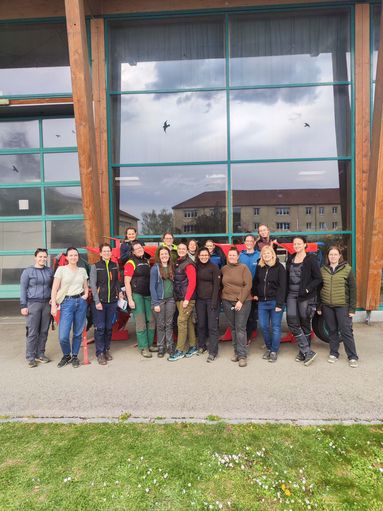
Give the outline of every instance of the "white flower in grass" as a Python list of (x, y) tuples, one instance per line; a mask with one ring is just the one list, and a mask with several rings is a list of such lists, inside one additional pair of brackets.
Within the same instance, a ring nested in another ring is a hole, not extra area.
[(147, 493), (149, 493), (150, 489), (151, 488), (146, 488), (145, 491)]
[(164, 477), (165, 480), (168, 476), (168, 473), (165, 473), (163, 477)]

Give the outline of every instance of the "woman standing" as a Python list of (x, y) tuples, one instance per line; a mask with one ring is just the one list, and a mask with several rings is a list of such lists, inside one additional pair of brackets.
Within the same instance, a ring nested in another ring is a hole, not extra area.
[(188, 255), (190, 259), (194, 262), (196, 262), (198, 250), (198, 245), (196, 240), (192, 239), (190, 239), (187, 244), (188, 250)]
[(131, 258), (133, 253), (132, 248), (133, 243), (137, 241), (139, 243), (144, 247), (144, 243), (138, 240), (137, 239), (137, 228), (131, 226), (126, 229), (125, 234), (125, 238), (120, 246), (120, 259), (121, 267), (123, 267), (127, 261)]
[[(175, 264), (174, 287), (174, 294), (179, 315), (177, 320), (178, 330), (178, 336), (176, 349), (175, 353), (168, 357), (168, 361), (176, 361), (185, 357), (189, 358), (197, 354), (195, 326), (193, 320), (193, 313), (195, 305), (196, 275), (196, 270), (194, 262), (188, 257), (186, 244), (180, 243), (177, 248), (178, 258)], [(190, 348), (185, 352), (187, 342)]]
[(234, 350), (234, 355), (231, 360), (234, 362), (239, 362), (239, 367), (245, 367), (247, 364), (247, 343), (246, 326), (251, 307), (252, 295), (251, 297), (252, 279), (251, 274), (247, 266), (238, 262), (239, 258), (239, 252), (235, 247), (231, 247), (228, 252), (227, 263), (222, 269), (222, 299), (223, 309), (232, 331), (232, 339)]
[(262, 331), (266, 347), (267, 348), (262, 358), (271, 362), (276, 362), (280, 345), (282, 314), (286, 296), (286, 271), (283, 265), (279, 261), (274, 250), (271, 246), (265, 245), (262, 249), (260, 258), (253, 283), (253, 291), (254, 297), (258, 302), (258, 314), (260, 327)]
[(270, 230), (267, 225), (263, 224), (260, 224), (258, 228), (258, 234), (259, 236), (255, 244), (255, 250), (261, 251), (264, 246), (272, 246), (278, 241), (276, 240), (271, 240), (270, 235)]
[[(86, 318), (88, 291), (88, 277), (85, 269), (78, 267), (79, 255), (77, 248), (73, 247), (69, 247), (65, 253), (68, 264), (57, 268), (54, 277), (51, 296), (51, 314), (56, 317), (57, 311), (57, 304), (60, 304), (59, 339), (63, 355), (62, 359), (58, 364), (59, 368), (71, 363), (74, 368), (78, 368), (80, 364), (78, 357), (81, 344), (83, 330), (85, 326)], [(70, 341), (70, 334), (73, 326), (72, 347)]]
[(48, 255), (46, 248), (37, 248), (34, 254), (35, 264), (25, 269), (22, 273), (20, 281), (20, 302), (21, 314), (26, 317), (27, 328), (26, 349), (26, 357), (29, 367), (33, 368), (37, 366), (37, 362), (44, 363), (48, 363), (50, 360), (45, 354), (46, 345), (51, 317), (51, 308), (49, 304), (51, 293), (53, 278), (53, 272), (50, 268), (46, 266)]
[(320, 292), (320, 298), (321, 304), (318, 311), (319, 314), (323, 313), (324, 319), (329, 329), (330, 347), (330, 354), (328, 358), (328, 363), (336, 363), (339, 357), (339, 352), (340, 338), (342, 339), (349, 362), (350, 367), (354, 368), (358, 367), (358, 356), (356, 350), (352, 326), (352, 319), (355, 314), (356, 302), (356, 285), (351, 266), (343, 259), (340, 248), (336, 246), (331, 246), (327, 253), (327, 264), (321, 268), (321, 272), (323, 280), (323, 285)]
[(173, 291), (174, 268), (171, 258), (171, 254), (169, 248), (162, 246), (159, 250), (155, 257), (155, 263), (151, 269), (150, 274), (150, 286), (151, 302), (156, 319), (157, 337), (158, 357), (163, 358), (167, 350), (171, 356), (174, 352), (173, 329), (173, 319), (176, 308)]
[(207, 333), (209, 338), (209, 354), (207, 360), (209, 363), (214, 361), (218, 353), (218, 334), (219, 296), (221, 277), (221, 273), (218, 267), (210, 262), (210, 255), (208, 249), (205, 247), (200, 249), (198, 254), (197, 271), (196, 307), (197, 315), (198, 335), (199, 353), (204, 353), (207, 348), (206, 343)]
[(110, 353), (110, 348), (112, 337), (112, 325), (116, 315), (118, 298), (123, 298), (121, 291), (119, 280), (119, 269), (116, 263), (111, 261), (112, 251), (110, 244), (105, 243), (100, 246), (100, 261), (91, 266), (90, 275), (90, 285), (92, 292), (94, 302), (93, 307), (93, 316), (95, 327), (95, 338), (96, 354), (97, 360), (100, 365), (106, 365), (108, 361), (114, 359)]
[(302, 362), (307, 366), (311, 364), (315, 358), (317, 354), (311, 350), (311, 343), (310, 339), (311, 331), (311, 320), (316, 307), (317, 295), (317, 288), (322, 283), (322, 279), (319, 264), (315, 255), (306, 253), (306, 249), (307, 243), (305, 238), (301, 236), (296, 236), (293, 240), (293, 246), (295, 253), (291, 254), (288, 259), (286, 264), (288, 289), (287, 304), (287, 322), (290, 330), (297, 341), (299, 348), (299, 352), (295, 361)]
[(210, 260), (213, 264), (217, 265), (220, 270), (225, 264), (226, 262), (225, 256), (223, 251), (219, 246), (215, 245), (214, 241), (210, 239), (208, 239), (205, 243), (205, 247), (208, 248), (210, 256)]

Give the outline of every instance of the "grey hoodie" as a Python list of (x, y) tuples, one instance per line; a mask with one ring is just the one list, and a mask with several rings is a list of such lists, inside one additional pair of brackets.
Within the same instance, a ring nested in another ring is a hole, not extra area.
[(52, 269), (48, 267), (38, 268), (32, 266), (25, 269), (22, 273), (20, 281), (20, 304), (21, 308), (26, 308), (29, 302), (48, 302), (50, 299), (53, 280), (53, 273)]

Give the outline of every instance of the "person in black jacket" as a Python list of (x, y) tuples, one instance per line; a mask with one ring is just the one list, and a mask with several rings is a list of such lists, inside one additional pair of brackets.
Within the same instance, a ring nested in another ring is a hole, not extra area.
[(218, 326), (219, 306), (220, 302), (219, 297), (221, 273), (217, 265), (210, 262), (210, 256), (208, 248), (204, 247), (198, 251), (197, 272), (196, 304), (198, 331), (199, 354), (203, 354), (207, 349), (206, 342), (207, 332), (209, 339), (209, 355), (206, 362), (213, 362), (218, 353)]
[(272, 246), (265, 245), (261, 251), (261, 256), (258, 264), (253, 283), (253, 291), (254, 299), (258, 301), (258, 314), (260, 327), (262, 331), (266, 347), (263, 359), (273, 362), (277, 361), (277, 356), (280, 345), (282, 315), (286, 296), (286, 271), (283, 265), (280, 263)]
[(317, 354), (311, 350), (311, 344), (310, 340), (311, 330), (311, 320), (316, 308), (317, 296), (317, 290), (322, 282), (322, 278), (317, 257), (313, 254), (306, 253), (306, 249), (307, 243), (305, 238), (301, 236), (296, 236), (293, 240), (293, 247), (296, 252), (289, 256), (286, 267), (287, 273), (288, 294), (287, 297), (287, 323), (299, 346), (299, 352), (295, 361), (302, 362), (307, 366), (312, 363)]
[(131, 226), (126, 229), (125, 234), (125, 238), (120, 246), (120, 263), (122, 268), (128, 260), (132, 257), (133, 253), (133, 243), (137, 242), (144, 246), (143, 242), (137, 239), (137, 229)]
[(90, 275), (90, 285), (92, 292), (94, 302), (93, 311), (93, 318), (95, 326), (95, 342), (97, 362), (101, 365), (106, 365), (108, 361), (114, 359), (110, 353), (110, 348), (112, 337), (112, 325), (116, 314), (118, 297), (123, 298), (119, 281), (119, 269), (117, 264), (111, 260), (112, 250), (109, 244), (105, 243), (100, 246), (100, 261), (91, 266)]

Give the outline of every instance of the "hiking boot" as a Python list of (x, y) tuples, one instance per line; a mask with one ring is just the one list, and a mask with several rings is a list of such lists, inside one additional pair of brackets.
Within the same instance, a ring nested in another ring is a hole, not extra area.
[(247, 365), (247, 360), (244, 358), (240, 358), (239, 361), (239, 367), (246, 367)]
[(328, 360), (327, 358), (327, 362), (333, 364), (337, 362), (339, 358), (334, 355), (329, 355)]
[(102, 365), (106, 365), (107, 363), (107, 361), (105, 355), (102, 353), (97, 356), (97, 358), (98, 364)]
[(349, 366), (352, 368), (357, 368), (358, 366), (358, 360), (356, 359), (349, 359)]
[(185, 355), (186, 358), (190, 358), (195, 355), (199, 355), (198, 350), (195, 346), (191, 346), (188, 350)]
[(271, 351), (270, 350), (266, 350), (263, 355), (262, 358), (262, 359), (267, 360), (269, 360)]
[(210, 354), (207, 358), (206, 362), (210, 363), (214, 361), (216, 357), (215, 356)]
[(80, 362), (77, 356), (73, 356), (71, 362), (73, 368), (78, 368), (80, 366)]
[(159, 349), (158, 354), (157, 352), (157, 357), (159, 358), (163, 358), (165, 354), (165, 350), (163, 349)]
[(268, 361), (272, 363), (277, 361), (277, 358), (278, 356), (276, 352), (270, 352), (270, 355)]
[(207, 350), (207, 349), (206, 345), (205, 347), (200, 347), (198, 350), (198, 354), (200, 355), (204, 354)]
[(231, 357), (230, 361), (231, 360), (233, 362), (238, 362), (239, 360), (238, 356), (235, 354)]
[(36, 357), (35, 361), (40, 363), (45, 364), (50, 362), (50, 360), (44, 353), (43, 355)]
[(28, 361), (28, 367), (33, 368), (38, 366), (37, 362), (35, 361), (37, 360), (32, 360)]
[(299, 351), (296, 357), (295, 356), (295, 361), (298, 362), (304, 362), (305, 360), (305, 355), (301, 352)]
[(149, 352), (153, 353), (154, 352), (158, 352), (159, 350), (158, 346), (153, 346), (155, 345), (149, 347)]
[(141, 355), (145, 358), (152, 358), (152, 354), (149, 349), (146, 348), (141, 350)]
[(304, 361), (304, 365), (307, 366), (311, 365), (315, 358), (316, 358), (317, 354), (316, 352), (312, 351), (310, 351), (306, 356)]
[(57, 365), (58, 368), (64, 367), (65, 365), (69, 364), (71, 360), (71, 356), (69, 355), (64, 355), (60, 361)]
[(106, 361), (110, 361), (113, 360), (113, 356), (111, 355), (109, 350), (107, 350), (104, 354)]
[(176, 361), (181, 359), (185, 357), (185, 352), (177, 350), (174, 353), (169, 356), (167, 360), (170, 361)]

